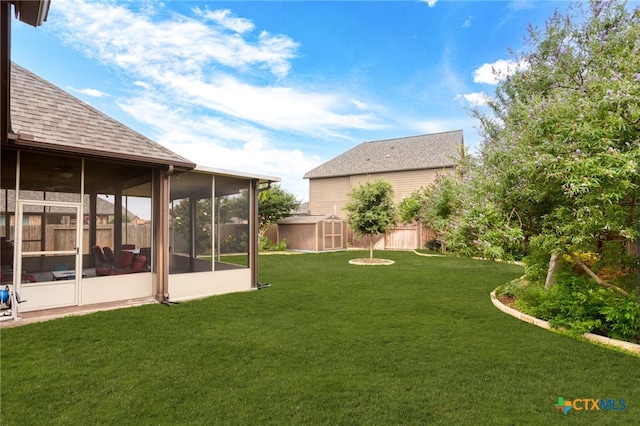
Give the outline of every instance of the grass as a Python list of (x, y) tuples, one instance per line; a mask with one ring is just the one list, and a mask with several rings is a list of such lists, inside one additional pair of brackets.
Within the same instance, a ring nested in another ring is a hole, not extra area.
[[(634, 425), (640, 417), (640, 359), (522, 323), (494, 308), (489, 299), (490, 290), (523, 274), (519, 266), (447, 257), (421, 257), (412, 253), (385, 252), (383, 256), (396, 262), (389, 266), (349, 266), (348, 259), (367, 256), (363, 251), (260, 257), (260, 281), (272, 287), (255, 292), (227, 295), (170, 306), (152, 305), (68, 318), (2, 330), (1, 359), (2, 425), (134, 424), (139, 425), (181, 424), (412, 425), (435, 424), (545, 425), (562, 424)], [(558, 412), (553, 406), (561, 395), (566, 401), (580, 398), (625, 400), (626, 410)]]

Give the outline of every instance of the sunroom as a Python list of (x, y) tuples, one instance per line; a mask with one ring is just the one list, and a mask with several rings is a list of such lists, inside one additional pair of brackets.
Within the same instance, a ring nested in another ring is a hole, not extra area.
[(136, 299), (183, 300), (257, 288), (257, 192), (279, 178), (200, 167), (119, 123), (15, 64), (11, 68), (11, 131), (2, 144), (0, 222), (2, 289), (17, 296), (12, 306), (3, 303), (1, 317), (19, 318), (19, 313)]

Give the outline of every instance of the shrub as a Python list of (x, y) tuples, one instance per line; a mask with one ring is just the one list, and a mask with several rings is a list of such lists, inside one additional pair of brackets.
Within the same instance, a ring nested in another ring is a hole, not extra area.
[(266, 251), (284, 251), (286, 248), (286, 239), (282, 239), (279, 243), (275, 244), (265, 237), (259, 237), (259, 250)]
[(425, 248), (432, 251), (441, 251), (441, 244), (438, 240), (434, 239), (431, 239), (425, 243)]
[(589, 332), (627, 341), (640, 342), (640, 305), (632, 299), (622, 297), (614, 291), (597, 285), (585, 277), (576, 276), (567, 270), (558, 274), (557, 284), (548, 291), (540, 284), (521, 286), (511, 290), (517, 298), (516, 303), (520, 310), (526, 313), (548, 321), (553, 327), (564, 328), (571, 334), (578, 335)]

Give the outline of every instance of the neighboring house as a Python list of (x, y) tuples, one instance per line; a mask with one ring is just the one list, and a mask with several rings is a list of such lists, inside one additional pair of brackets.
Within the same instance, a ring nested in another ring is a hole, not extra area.
[[(49, 1), (11, 2), (0, 0), (2, 16), (1, 63), (3, 113), (9, 109), (11, 114), (3, 115), (1, 139), (1, 186), (0, 225), (2, 286), (9, 285), (12, 293), (19, 293), (24, 303), (11, 307), (10, 318), (17, 318), (20, 312), (143, 298), (164, 302), (196, 298), (235, 291), (246, 291), (257, 287), (257, 255), (258, 249), (257, 190), (279, 178), (201, 167), (134, 131), (10, 61), (5, 22), (10, 22), (10, 7), (15, 6), (17, 15), (28, 19), (32, 7), (40, 4), (36, 17), (49, 5)], [(218, 216), (217, 206), (241, 197), (246, 201), (242, 203), (244, 223), (231, 225)], [(127, 206), (135, 204), (151, 214), (144, 221), (128, 213)], [(115, 253), (115, 261), (107, 264), (94, 247), (108, 247)], [(108, 226), (110, 234), (100, 233)], [(235, 244), (221, 244), (232, 240)]]
[[(345, 219), (345, 213), (343, 209), (351, 189), (368, 180), (386, 179), (393, 185), (395, 201), (397, 203), (417, 189), (434, 183), (438, 174), (454, 173), (456, 165), (463, 152), (463, 130), (362, 143), (306, 173), (304, 178), (309, 180), (309, 215)], [(410, 249), (422, 247), (430, 234), (417, 225), (405, 224), (378, 241), (375, 248), (386, 248)], [(349, 237), (349, 245), (361, 246), (365, 243)]]

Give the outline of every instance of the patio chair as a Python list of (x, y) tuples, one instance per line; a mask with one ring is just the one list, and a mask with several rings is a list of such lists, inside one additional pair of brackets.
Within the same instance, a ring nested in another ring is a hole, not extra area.
[(107, 246), (103, 247), (105, 258), (106, 256), (107, 264), (112, 268), (115, 264), (115, 257), (113, 252), (111, 248)]
[(144, 270), (144, 266), (146, 262), (146, 257), (143, 255), (138, 256), (130, 267), (127, 267), (115, 269), (111, 275), (118, 275), (143, 272)]
[(94, 255), (96, 268), (101, 268), (108, 267), (109, 265), (108, 261), (103, 251), (100, 247), (96, 245), (92, 247)]
[(134, 253), (130, 251), (121, 250), (119, 254), (116, 262), (115, 267), (116, 272), (120, 272), (127, 273), (131, 271), (133, 261), (133, 257)]
[(131, 271), (132, 273), (136, 273), (145, 271), (145, 267), (147, 259), (145, 255), (139, 255), (134, 262), (133, 267), (132, 265)]
[[(13, 284), (13, 271), (5, 271), (0, 267), (0, 282), (3, 284)], [(38, 282), (36, 278), (33, 274), (25, 272), (21, 274), (21, 283), (33, 283)]]
[(151, 254), (151, 247), (142, 247), (140, 250), (140, 255), (142, 255), (146, 257), (146, 262), (144, 266), (145, 270), (149, 271), (151, 270), (150, 266)]

